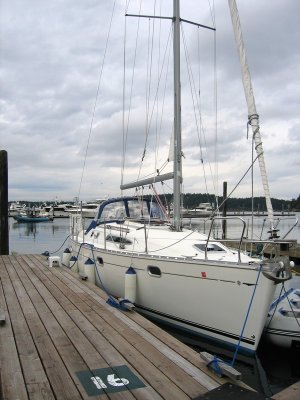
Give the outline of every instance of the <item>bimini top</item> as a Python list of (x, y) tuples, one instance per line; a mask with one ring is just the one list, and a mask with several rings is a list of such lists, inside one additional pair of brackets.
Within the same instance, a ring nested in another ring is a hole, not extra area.
[(157, 202), (151, 198), (127, 197), (121, 197), (105, 200), (100, 206), (94, 219), (86, 230), (86, 234), (97, 226), (109, 222), (115, 222), (119, 223), (124, 222), (125, 219), (129, 219), (138, 222), (144, 222), (146, 221), (151, 222), (155, 221), (156, 222), (166, 221), (166, 216)]

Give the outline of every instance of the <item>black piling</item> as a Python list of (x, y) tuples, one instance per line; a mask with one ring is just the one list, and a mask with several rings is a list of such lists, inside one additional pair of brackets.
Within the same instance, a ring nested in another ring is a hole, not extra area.
[(8, 171), (7, 152), (4, 150), (0, 150), (0, 255), (9, 255), (9, 239), (8, 218)]
[[(224, 199), (227, 199), (227, 182), (223, 182), (223, 201), (222, 212), (222, 216), (225, 217), (227, 216), (227, 200)], [(227, 228), (226, 219), (225, 219), (223, 220), (222, 221), (222, 239), (226, 239), (227, 233)]]

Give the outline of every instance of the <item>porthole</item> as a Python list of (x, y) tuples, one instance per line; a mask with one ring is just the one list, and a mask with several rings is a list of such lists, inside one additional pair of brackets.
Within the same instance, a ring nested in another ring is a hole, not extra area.
[(159, 268), (156, 266), (148, 266), (147, 269), (147, 271), (150, 276), (157, 277), (161, 277), (161, 272), (160, 268)]
[(98, 264), (103, 265), (104, 263), (102, 257), (97, 257), (97, 260)]

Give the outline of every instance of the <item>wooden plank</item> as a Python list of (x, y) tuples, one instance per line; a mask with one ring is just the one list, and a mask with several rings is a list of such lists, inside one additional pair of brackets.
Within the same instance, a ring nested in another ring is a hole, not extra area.
[[(111, 309), (105, 304), (97, 313), (94, 310), (86, 311), (87, 302), (84, 302), (79, 295), (86, 294), (78, 286), (72, 285), (76, 292), (68, 292), (68, 296), (75, 302), (80, 310), (82, 305), (86, 315), (91, 323), (96, 326), (110, 343), (133, 367), (141, 374), (142, 370), (143, 378), (150, 381), (151, 386), (155, 385), (155, 389), (160, 392), (163, 396), (181, 399), (188, 398), (201, 394), (204, 389), (188, 376), (179, 369), (170, 373), (170, 363), (167, 368), (162, 360), (156, 361), (157, 365), (160, 370), (164, 369), (164, 374), (161, 374), (146, 358), (144, 354), (145, 346), (140, 352), (128, 342), (133, 333), (123, 324), (117, 327), (120, 331), (126, 329), (128, 338), (126, 339), (116, 332), (116, 327), (112, 328), (109, 324), (112, 321), (103, 321), (103, 313), (107, 314), (109, 319), (115, 319), (111, 313)], [(61, 274), (59, 269), (44, 269), (41, 273), (48, 274), (50, 280), (57, 285), (63, 285)], [(100, 305), (92, 302), (93, 307), (99, 309)], [(187, 398), (184, 392), (185, 390), (191, 393)], [(180, 386), (183, 380), (185, 380), (184, 388)], [(147, 353), (148, 359), (153, 355)], [(35, 273), (40, 273), (36, 269)], [(156, 355), (160, 357), (161, 353)], [(167, 377), (172, 380), (166, 380)], [(95, 344), (97, 346), (98, 339)], [(58, 277), (53, 276), (58, 274)], [(145, 343), (146, 347), (149, 344)], [(156, 350), (152, 348), (151, 351)], [(174, 378), (174, 372), (176, 373)]]
[(0, 327), (0, 340), (1, 380), (1, 388), (0, 392), (3, 399), (14, 399), (27, 400), (28, 398), (24, 379), (22, 373), (22, 369), (19, 360), (16, 345), (13, 334), (11, 323), (8, 312), (4, 291), (3, 284), (5, 285), (5, 270), (1, 255), (0, 258), (0, 308), (5, 313), (6, 319), (6, 323)]
[[(111, 309), (110, 311), (119, 319), (125, 323), (154, 345), (158, 350), (162, 352), (181, 367), (185, 369), (197, 380), (209, 390), (213, 389), (226, 382), (227, 380), (217, 377), (208, 370), (205, 363), (200, 359), (199, 354), (186, 346), (176, 339), (136, 312), (124, 313), (118, 310)], [(85, 282), (84, 286), (87, 292), (92, 296), (94, 301), (103, 305), (106, 305), (107, 295), (100, 289), (90, 283)], [(72, 275), (72, 279), (74, 283), (78, 283), (78, 277), (72, 272), (66, 269), (63, 269), (59, 271), (63, 274)], [(81, 285), (78, 290), (80, 295), (82, 292)], [(101, 298), (99, 301), (99, 294)]]
[[(206, 387), (206, 389), (211, 390), (224, 383), (228, 382), (228, 379), (219, 377), (212, 372), (207, 367), (207, 363), (201, 360), (199, 353), (198, 353), (181, 342), (136, 312), (123, 313), (118, 310), (111, 310), (116, 315), (133, 329), (150, 342), (171, 359), (179, 366), (192, 376), (193, 378)], [(107, 295), (100, 289), (91, 283), (85, 281), (84, 286), (93, 291), (98, 299), (100, 294), (102, 300), (102, 304), (106, 304)], [(78, 276), (72, 271), (66, 268), (60, 270), (63, 274), (72, 275), (73, 281), (78, 283)], [(243, 382), (239, 381), (237, 385), (253, 390)], [(80, 294), (82, 291), (82, 285), (80, 285)]]
[[(29, 296), (28, 302), (34, 298), (36, 312), (45, 329), (46, 334), (41, 335), (44, 341), (46, 336), (51, 340), (52, 346), (45, 342), (44, 356), (47, 351), (51, 352), (54, 351), (58, 355), (60, 360), (63, 364), (58, 363), (58, 359), (53, 359), (52, 355), (48, 354), (47, 358), (50, 363), (46, 368), (51, 368), (51, 364), (55, 364), (55, 369), (59, 369), (59, 377), (55, 374), (50, 378), (51, 382), (55, 381), (57, 385), (55, 393), (62, 398), (73, 398), (76, 392), (76, 398), (88, 398), (88, 397), (76, 373), (79, 371), (89, 371), (89, 367), (83, 359), (70, 339), (66, 334), (63, 328), (56, 319), (50, 307), (63, 310), (45, 287), (48, 280), (43, 278), (41, 281), (34, 273), (34, 268), (24, 268), (23, 263), (18, 263), (15, 270), (22, 281), (25, 289)], [(133, 399), (132, 395), (128, 392), (114, 393), (109, 396), (101, 395), (101, 399), (109, 398), (118, 399)], [(60, 377), (61, 373), (68, 382), (64, 384), (67, 388), (63, 390), (61, 386)], [(70, 391), (69, 397), (65, 394), (63, 394), (64, 390)], [(38, 325), (33, 328), (37, 331), (41, 330)], [(73, 332), (76, 338), (79, 332)], [(61, 365), (64, 365), (64, 371), (61, 370)], [(36, 343), (39, 343), (39, 338), (36, 338)], [(77, 391), (76, 387), (80, 391), (80, 395)], [(70, 388), (67, 387), (69, 384)]]
[[(196, 382), (200, 372), (202, 382), (204, 375), (207, 382), (209, 379), (201, 371), (189, 364), (189, 368), (188, 372), (183, 366), (173, 365), (174, 357), (179, 356), (172, 350), (170, 349), (163, 355), (168, 357), (168, 368), (161, 359), (162, 355), (161, 349), (166, 346), (159, 341), (157, 348), (153, 348), (153, 339), (158, 343), (159, 340), (150, 335), (142, 339), (140, 334), (136, 332), (128, 331), (128, 325), (124, 328), (123, 322), (126, 321), (127, 315), (120, 313), (120, 311), (112, 308), (108, 308), (106, 303), (101, 299), (100, 303), (102, 303), (103, 308), (101, 308), (101, 318), (107, 318), (108, 323), (112, 324), (113, 321), (113, 329), (121, 333), (133, 345), (142, 353), (148, 348), (149, 350), (147, 353), (149, 358), (152, 363), (156, 362), (164, 373), (180, 385), (184, 379), (191, 393)], [(76, 285), (74, 289), (79, 297), (86, 301), (90, 302), (91, 307), (99, 306), (99, 298), (95, 303), (95, 298), (96, 294), (84, 285), (85, 289), (89, 294), (88, 298), (83, 290), (81, 283), (72, 276), (73, 281)], [(214, 388), (218, 386), (218, 384), (210, 378), (209, 389)], [(111, 320), (111, 316), (112, 312), (118, 319)], [(178, 371), (186, 373), (179, 378)], [(63, 273), (63, 270), (59, 269), (56, 273)], [(99, 288), (94, 287), (95, 291), (99, 291)], [(208, 389), (203, 387), (202, 390), (204, 392)], [(169, 356), (172, 351), (173, 359)], [(67, 273), (67, 282), (70, 278)], [(151, 343), (151, 348), (149, 347), (149, 343)], [(197, 387), (197, 391), (199, 392), (199, 387)], [(193, 397), (195, 394), (190, 393)], [(188, 377), (184, 375), (188, 373)], [(92, 299), (89, 295), (92, 294)], [(124, 343), (122, 347), (126, 346)], [(59, 278), (60, 281), (63, 278)], [(198, 355), (198, 361), (200, 361)]]
[[(56, 395), (54, 396), (49, 394), (49, 398), (66, 399), (81, 399), (75, 386), (70, 382), (70, 378), (63, 363), (50, 338), (40, 318), (35, 309), (38, 304), (39, 299), (35, 298), (37, 302), (34, 306), (29, 296), (31, 288), (25, 289), (19, 279), (14, 267), (19, 268), (19, 264), (13, 259), (7, 260), (7, 270), (8, 274), (11, 278), (11, 288), (13, 288), (18, 299), (9, 295), (10, 311), (13, 315), (14, 325), (14, 329), (16, 329), (16, 340), (18, 340), (18, 348), (22, 363), (25, 378), (27, 377), (26, 385), (33, 384), (30, 389), (31, 393), (38, 388), (38, 379), (42, 379), (41, 392), (48, 396), (45, 392), (45, 384), (47, 380), (51, 381), (51, 387)], [(34, 344), (28, 348), (28, 355), (25, 345), (30, 343), (29, 334), (25, 340), (21, 330), (26, 326), (22, 320), (22, 327), (19, 323), (19, 319), (23, 314)], [(46, 309), (44, 306), (43, 310), (44, 314)], [(33, 290), (30, 294), (35, 295)], [(15, 309), (19, 310), (16, 315)], [(30, 354), (33, 350), (33, 356)], [(31, 364), (32, 360), (36, 361)]]
[[(62, 325), (64, 330), (67, 334), (69, 339), (73, 344), (77, 351), (81, 349), (82, 351), (81, 356), (87, 362), (88, 368), (80, 368), (78, 366), (76, 370), (71, 373), (85, 369), (104, 368), (109, 366), (97, 351), (97, 349), (88, 342), (86, 334), (83, 334), (78, 328), (76, 324), (74, 324), (69, 316), (60, 306), (59, 301), (56, 300), (57, 297), (61, 301), (70, 290), (58, 281), (61, 291), (52, 283), (50, 279), (43, 279), (44, 273), (37, 268), (32, 267), (32, 271), (43, 280), (43, 282), (49, 288), (47, 289), (44, 285), (40, 285), (34, 277), (32, 278), (35, 283), (36, 288), (46, 301), (58, 322)], [(132, 395), (128, 392), (126, 392), (111, 394), (110, 397), (123, 399), (132, 398)], [(70, 314), (72, 310), (76, 314), (78, 314), (78, 310), (72, 307), (72, 309), (68, 308)], [(124, 359), (119, 358), (117, 364), (117, 365), (124, 364)], [(88, 313), (89, 308), (85, 306), (83, 312)], [(109, 343), (105, 342), (103, 346), (105, 348), (109, 347)], [(84, 317), (82, 314), (80, 320), (84, 321)], [(60, 354), (63, 355), (64, 351), (60, 349)], [(104, 339), (99, 336), (98, 340)], [(51, 297), (55, 292), (55, 297)], [(148, 387), (144, 389), (148, 392)], [(50, 277), (52, 277), (52, 273), (50, 272)], [(94, 358), (91, 360), (91, 355)], [(152, 398), (154, 396), (152, 392)]]
[[(209, 365), (211, 365), (211, 367), (214, 371), (214, 373), (218, 374), (221, 376), (227, 376), (233, 380), (235, 381), (240, 380), (241, 380), (241, 373), (238, 371), (234, 369), (234, 368), (218, 358), (219, 357), (216, 358), (212, 355), (206, 352), (201, 352), (200, 355), (207, 363)], [(217, 365), (213, 365), (214, 361), (216, 361)]]
[(275, 395), (272, 396), (272, 399), (277, 400), (299, 400), (300, 398), (300, 381), (299, 381), (294, 384), (280, 392)]
[[(131, 400), (160, 400), (165, 399), (186, 400), (195, 398), (227, 381), (210, 374), (198, 353), (189, 348), (135, 312), (124, 312), (106, 305), (106, 294), (90, 282), (83, 282), (78, 275), (65, 268), (54, 267), (49, 268), (47, 260), (41, 255), (0, 256), (0, 273), (2, 296), (0, 291), (0, 311), (7, 312), (9, 318), (0, 330), (6, 327), (7, 321), (11, 329), (12, 344), (18, 358), (20, 374), (28, 399), (86, 399), (90, 398), (76, 372), (82, 371), (91, 372), (103, 368), (112, 368), (117, 378), (121, 379), (116, 368), (121, 365), (127, 366), (147, 387), (115, 393), (103, 389), (102, 395), (93, 396), (94, 399)], [(1, 371), (3, 385), (11, 385), (11, 377)], [(0, 357), (6, 350), (7, 337), (3, 337), (3, 344), (0, 340)], [(7, 398), (23, 398), (19, 395)], [(30, 367), (25, 371), (26, 365)]]

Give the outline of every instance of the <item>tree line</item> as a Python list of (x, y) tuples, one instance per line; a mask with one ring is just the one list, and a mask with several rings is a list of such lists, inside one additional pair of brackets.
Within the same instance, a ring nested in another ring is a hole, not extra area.
[[(223, 203), (223, 196), (219, 196), (217, 199), (215, 195), (210, 194), (192, 193), (187, 193), (182, 196), (182, 204), (184, 208), (189, 209), (193, 209), (199, 206), (200, 203), (210, 203), (215, 209)], [(228, 198), (226, 201), (227, 211), (252, 211), (252, 197), (246, 198)], [(271, 200), (274, 211), (295, 211), (300, 210), (300, 194), (297, 199), (287, 200), (272, 198)], [(253, 197), (253, 207), (254, 211), (266, 211), (266, 202), (264, 197)], [(169, 205), (172, 204), (172, 194), (167, 194), (161, 197), (161, 199), (164, 203)]]
[[(199, 206), (200, 203), (210, 203), (215, 209), (223, 203), (223, 197), (219, 196), (217, 199), (215, 195), (210, 194), (192, 193), (187, 193), (182, 195), (182, 204), (185, 209), (193, 209)], [(271, 200), (274, 211), (300, 211), (300, 194), (297, 199), (287, 200), (272, 198)], [(226, 200), (227, 211), (252, 211), (252, 197), (246, 198), (230, 198)], [(254, 211), (266, 211), (266, 203), (264, 197), (253, 197), (253, 207)], [(159, 197), (166, 207), (170, 207), (173, 202), (173, 194), (164, 194)], [(18, 201), (22, 204), (26, 204), (27, 207), (39, 206), (42, 204), (52, 204), (48, 201), (42, 202)], [(67, 202), (65, 201), (57, 202), (57, 204), (62, 204)], [(68, 202), (71, 204), (74, 202)]]

